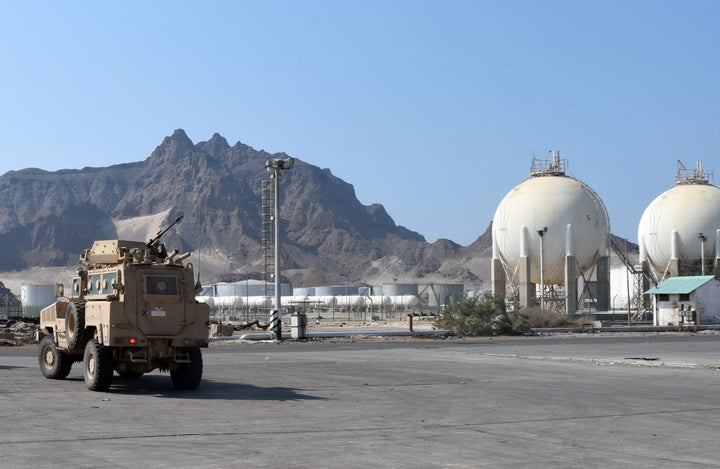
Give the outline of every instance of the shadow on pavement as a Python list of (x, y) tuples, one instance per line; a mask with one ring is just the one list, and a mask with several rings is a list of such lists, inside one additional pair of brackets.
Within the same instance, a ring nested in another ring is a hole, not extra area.
[(134, 394), (139, 395), (150, 394), (156, 397), (162, 397), (179, 399), (220, 400), (294, 401), (323, 399), (319, 397), (300, 393), (293, 388), (279, 387), (261, 387), (245, 384), (221, 382), (203, 379), (197, 390), (176, 390), (173, 386), (169, 375), (149, 375), (138, 378), (123, 378), (116, 375), (113, 379), (113, 383), (108, 393), (113, 394)]

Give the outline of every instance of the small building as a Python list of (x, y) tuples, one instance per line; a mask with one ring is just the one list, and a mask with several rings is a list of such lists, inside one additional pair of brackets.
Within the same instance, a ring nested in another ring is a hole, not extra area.
[(720, 324), (720, 281), (714, 276), (679, 276), (669, 278), (655, 287), (645, 292), (653, 297), (654, 321), (655, 326)]

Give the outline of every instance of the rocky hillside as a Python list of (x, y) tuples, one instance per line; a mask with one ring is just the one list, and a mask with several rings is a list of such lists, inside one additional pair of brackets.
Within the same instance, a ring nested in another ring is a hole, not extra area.
[[(264, 166), (266, 159), (288, 157), (284, 154), (268, 154), (238, 142), (231, 147), (223, 136), (215, 134), (210, 140), (194, 144), (182, 130), (177, 130), (159, 145), (145, 161), (107, 167), (51, 172), (35, 169), (8, 172), (0, 177), (0, 242), (4, 247), (4, 254), (0, 260), (0, 271), (21, 270), (37, 266), (74, 266), (81, 251), (97, 239), (126, 238), (147, 239), (181, 213), (185, 219), (164, 236), (169, 248), (192, 251), (215, 276), (204, 281), (238, 276), (257, 277), (262, 270), (260, 242), (261, 180), (269, 178)], [(448, 240), (427, 243), (422, 235), (397, 225), (381, 204), (363, 205), (356, 198), (353, 186), (332, 175), (331, 171), (297, 160), (295, 168), (283, 174), (282, 190), (283, 274), (296, 286), (368, 283), (391, 281), (428, 281), (464, 283), (470, 287), (484, 287), (488, 281), (490, 238), (488, 231), (466, 248)]]

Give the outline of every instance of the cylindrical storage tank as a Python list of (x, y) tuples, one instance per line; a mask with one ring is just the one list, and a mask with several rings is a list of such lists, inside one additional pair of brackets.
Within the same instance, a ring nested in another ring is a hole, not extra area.
[(437, 307), (443, 305), (449, 305), (454, 304), (461, 300), (465, 297), (463, 284), (433, 284), (427, 289), (428, 297), (428, 305), (431, 307)]
[(207, 305), (212, 309), (214, 306), (214, 297), (212, 296), (208, 296), (204, 295), (206, 296), (196, 296), (196, 301)]
[[(281, 296), (281, 305), (284, 307), (292, 306), (300, 304), (301, 305), (307, 303), (309, 297), (302, 295), (295, 295), (291, 296)], [(270, 297), (271, 306), (275, 307), (275, 297)]]
[(213, 298), (213, 305), (218, 308), (224, 308), (233, 307), (237, 308), (242, 306), (244, 302), (242, 297), (238, 296), (217, 296)]
[(629, 303), (636, 293), (637, 285), (633, 278), (631, 278), (632, 274), (628, 272), (627, 267), (625, 265), (611, 268), (610, 275), (610, 289), (612, 293), (610, 307), (611, 310), (627, 310), (627, 308), (636, 306)]
[(196, 296), (200, 297), (211, 297), (216, 296), (216, 289), (215, 285), (211, 285), (207, 286), (204, 286), (201, 291), (199, 295)]
[(389, 296), (391, 304), (397, 308), (410, 308), (414, 307), (418, 305), (418, 300), (417, 296), (413, 295), (398, 295), (394, 296)]
[(371, 295), (365, 297), (365, 306), (376, 308), (380, 308), (387, 305), (391, 305), (391, 300), (389, 296), (383, 295)]
[(358, 294), (358, 286), (322, 286), (318, 287), (315, 287), (315, 296), (329, 296), (350, 295), (354, 295)]
[(607, 255), (609, 232), (609, 218), (605, 207), (599, 196), (581, 181), (571, 177), (546, 175), (531, 177), (512, 189), (499, 204), (493, 219), (493, 241), (494, 247), (508, 274), (512, 276), (517, 270), (521, 256), (528, 256), (530, 261), (530, 281), (539, 284), (541, 280), (541, 243), (543, 254), (543, 281), (547, 284), (564, 284), (564, 257), (568, 250), (574, 255), (578, 267), (577, 274), (584, 273), (595, 265), (599, 254)]
[(336, 305), (340, 307), (354, 307), (363, 306), (365, 302), (364, 297), (359, 295), (340, 295), (336, 297)]
[(317, 295), (316, 294), (316, 288), (314, 287), (300, 287), (296, 288), (293, 288), (293, 295), (296, 296), (303, 296), (308, 297)]
[(638, 234), (641, 256), (645, 255), (651, 267), (660, 278), (673, 257), (673, 245), (678, 260), (701, 260), (702, 243), (699, 237), (701, 233), (706, 236), (704, 257), (707, 260), (716, 256), (717, 231), (720, 230), (720, 188), (709, 184), (678, 184), (656, 197), (646, 208), (639, 222)]
[(41, 309), (55, 302), (57, 298), (56, 295), (56, 284), (23, 284), (21, 287), (21, 301), (23, 316), (30, 317), (38, 316)]
[(25, 306), (37, 306), (44, 307), (56, 302), (56, 289), (55, 284), (23, 284), (21, 287), (21, 303)]
[(271, 305), (271, 298), (264, 296), (250, 296), (245, 299), (246, 301), (246, 306), (258, 308), (269, 308)]
[(331, 307), (337, 306), (336, 296), (332, 295), (325, 295), (321, 296), (317, 296), (319, 304), (324, 306)]
[(314, 295), (316, 296), (307, 296), (307, 300), (310, 307), (331, 307), (335, 305), (335, 297), (327, 295), (325, 296), (320, 296)]
[(237, 284), (229, 283), (219, 283), (215, 285), (216, 296), (221, 297), (240, 295), (245, 296), (245, 288), (238, 289), (240, 288)]
[(388, 296), (414, 295), (417, 296), (418, 294), (418, 284), (414, 283), (410, 284), (396, 283), (391, 284), (384, 284), (382, 288), (382, 294)]
[[(264, 296), (266, 292), (274, 292), (274, 283), (257, 280), (252, 279), (235, 282), (224, 282), (211, 285), (214, 289), (216, 296)], [(290, 285), (286, 283), (281, 283), (281, 295), (291, 295), (291, 290)]]

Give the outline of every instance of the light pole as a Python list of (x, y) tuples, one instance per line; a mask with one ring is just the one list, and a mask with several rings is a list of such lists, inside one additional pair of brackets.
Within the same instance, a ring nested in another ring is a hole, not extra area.
[(265, 166), (267, 171), (271, 173), (271, 177), (274, 181), (274, 207), (273, 214), (274, 228), (273, 232), (274, 238), (274, 275), (275, 297), (275, 310), (271, 316), (271, 329), (273, 325), (277, 341), (282, 340), (281, 311), (280, 264), (280, 220), (279, 201), (280, 197), (279, 188), (280, 172), (291, 169), (294, 165), (294, 158), (289, 157), (284, 159), (278, 158), (266, 161)]
[(705, 276), (705, 268), (704, 249), (705, 243), (707, 239), (707, 236), (702, 233), (699, 233), (698, 239), (699, 238), (701, 242), (701, 275)]
[(537, 232), (540, 238), (540, 309), (544, 311), (544, 236), (548, 230), (546, 226), (541, 229), (537, 230)]

